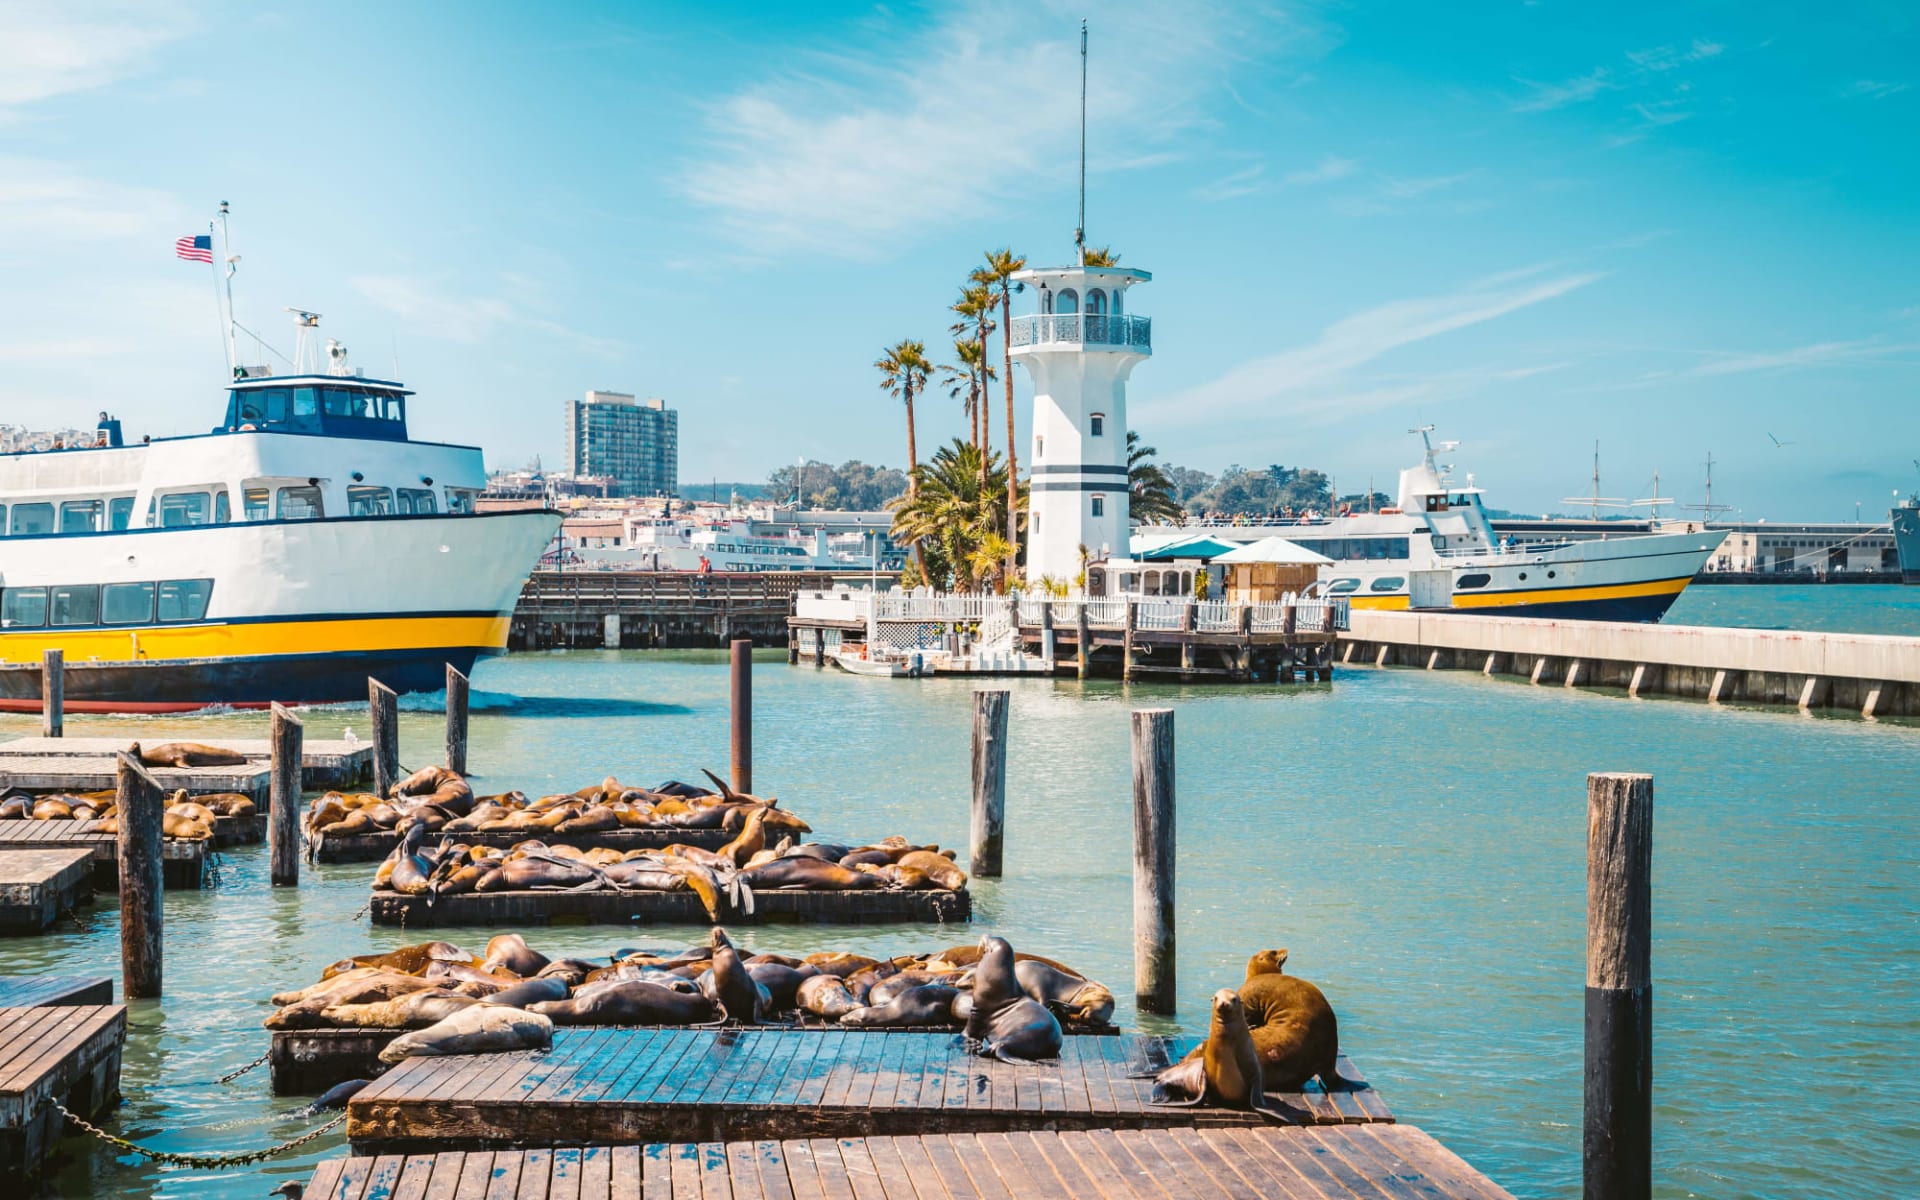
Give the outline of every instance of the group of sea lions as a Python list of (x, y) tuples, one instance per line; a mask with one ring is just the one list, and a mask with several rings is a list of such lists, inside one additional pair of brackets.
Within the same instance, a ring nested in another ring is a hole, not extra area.
[[(37, 796), (17, 788), (0, 792), (0, 820), (89, 820), (98, 822), (94, 831), (118, 834), (116, 791), (108, 790), (74, 794), (57, 793)], [(172, 794), (162, 815), (162, 833), (167, 839), (200, 840), (212, 838), (218, 817), (252, 816), (257, 809), (250, 798), (237, 792), (193, 795), (181, 789)]]

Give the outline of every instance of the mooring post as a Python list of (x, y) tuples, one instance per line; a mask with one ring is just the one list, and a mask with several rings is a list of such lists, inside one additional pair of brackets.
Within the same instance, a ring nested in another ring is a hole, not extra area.
[(62, 649), (48, 649), (43, 652), (42, 690), (43, 694), (43, 736), (53, 738), (64, 737), (64, 654)]
[(1651, 1102), (1652, 1041), (1650, 963), (1650, 884), (1653, 787), (1651, 775), (1598, 773), (1588, 775), (1588, 890), (1583, 1163), (1585, 1200), (1646, 1200), (1651, 1191)]
[(1175, 1006), (1175, 806), (1174, 714), (1172, 709), (1146, 709), (1132, 712), (1132, 747), (1134, 831), (1134, 934), (1137, 1008), (1146, 1012), (1172, 1014)]
[(299, 881), (300, 835), (300, 814), (303, 785), (303, 723), (287, 709), (276, 703), (271, 706), (270, 741), (269, 841), (271, 850), (270, 877), (272, 886), (297, 886)]
[(736, 639), (731, 642), (730, 674), (731, 686), (731, 786), (736, 792), (752, 793), (752, 644), (750, 639)]
[(1132, 682), (1135, 676), (1134, 657), (1134, 640), (1137, 617), (1137, 602), (1129, 598), (1125, 602), (1123, 622), (1122, 645), (1122, 682)]
[(1054, 621), (1051, 597), (1043, 597), (1040, 612), (1040, 652), (1046, 669), (1049, 673), (1053, 672), (1056, 655)]
[(397, 693), (369, 676), (370, 722), (374, 747), (374, 768), (376, 795), (386, 798), (399, 776)]
[(1251, 677), (1253, 664), (1253, 608), (1250, 602), (1244, 604), (1237, 610), (1238, 630), (1241, 642), (1238, 654), (1238, 673), (1240, 678), (1245, 679)]
[(125, 998), (158, 998), (162, 993), (163, 963), (163, 818), (165, 795), (160, 786), (134, 756), (122, 751), (116, 757), (117, 866), (120, 901), (120, 936), (123, 974), (122, 988)]
[(975, 691), (972, 731), (972, 797), (969, 870), (974, 876), (995, 877), (1002, 875), (1002, 863), (1009, 694), (1006, 690)]
[(469, 678), (451, 664), (447, 664), (445, 693), (446, 747), (446, 767), (455, 773), (464, 776), (467, 772), (467, 754), (469, 719)]
[(1088, 678), (1090, 653), (1089, 642), (1090, 635), (1087, 602), (1083, 596), (1076, 606), (1076, 631), (1077, 677), (1083, 681)]

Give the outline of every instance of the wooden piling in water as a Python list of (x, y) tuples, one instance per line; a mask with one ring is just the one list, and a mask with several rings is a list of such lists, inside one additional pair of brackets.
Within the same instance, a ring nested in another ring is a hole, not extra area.
[(42, 690), (43, 694), (43, 737), (64, 737), (64, 652), (60, 649), (48, 649), (43, 652)]
[(374, 746), (374, 769), (376, 794), (386, 799), (399, 774), (397, 693), (375, 679), (369, 677), (370, 721)]
[(117, 864), (120, 901), (120, 937), (123, 974), (122, 989), (126, 999), (157, 998), (163, 993), (163, 831), (164, 791), (137, 759), (124, 751), (116, 755)]
[(467, 772), (467, 756), (469, 713), (469, 678), (449, 663), (446, 668), (446, 767), (455, 773), (464, 776)]
[(1002, 873), (1008, 708), (1009, 694), (1006, 690), (975, 691), (972, 731), (972, 796), (969, 871), (974, 876), (998, 877)]
[(1137, 1006), (1141, 1011), (1171, 1015), (1175, 1006), (1175, 800), (1174, 715), (1172, 709), (1146, 709), (1132, 712), (1132, 745), (1134, 837), (1134, 875), (1133, 898)]
[(1135, 677), (1135, 663), (1134, 636), (1137, 619), (1137, 602), (1129, 598), (1125, 603), (1124, 609), (1122, 641), (1122, 682), (1132, 682)]
[(733, 790), (740, 792), (752, 792), (752, 643), (750, 639), (736, 639), (731, 642), (730, 674), (731, 718), (731, 778)]
[(1077, 677), (1084, 682), (1089, 676), (1089, 660), (1090, 656), (1089, 637), (1089, 623), (1086, 604), (1084, 598), (1076, 607), (1076, 633)]
[(1595, 773), (1588, 777), (1588, 897), (1585, 1025), (1583, 1167), (1585, 1200), (1645, 1200), (1651, 1193), (1651, 1082), (1650, 885), (1653, 788), (1651, 775)]
[(272, 886), (297, 886), (299, 882), (300, 841), (301, 837), (299, 823), (303, 782), (304, 727), (302, 722), (287, 709), (276, 703), (271, 706), (270, 725), (270, 758), (271, 768), (269, 802), (270, 877)]

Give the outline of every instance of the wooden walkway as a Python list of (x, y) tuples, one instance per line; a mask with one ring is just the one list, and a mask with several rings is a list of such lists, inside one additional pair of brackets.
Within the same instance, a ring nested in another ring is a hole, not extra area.
[[(619, 924), (710, 924), (710, 918), (700, 898), (693, 891), (601, 891), (527, 890), (431, 897), (376, 890), (370, 903), (371, 923), (415, 929), (451, 925), (481, 925), (505, 928), (548, 924), (555, 921)], [(729, 909), (721, 919), (735, 925), (791, 922), (856, 924), (904, 922), (960, 923), (971, 919), (971, 897), (967, 889), (902, 891), (880, 890), (836, 891), (784, 888), (754, 890), (752, 915)]]
[[(0, 789), (14, 787), (33, 792), (79, 793), (114, 789), (117, 781), (117, 759), (112, 755), (11, 755), (0, 755)], [(182, 789), (195, 793), (240, 793), (254, 800), (258, 806), (266, 806), (270, 769), (264, 761), (241, 766), (181, 768), (159, 767), (147, 770), (167, 793)]]
[(121, 1054), (127, 1027), (126, 1008), (116, 1004), (0, 1008), (0, 1182), (22, 1179), (39, 1171), (64, 1122), (46, 1103), (55, 1098), (80, 1115), (93, 1117), (118, 1099)]
[[(952, 1034), (690, 1030), (562, 1029), (550, 1051), (408, 1059), (352, 1098), (347, 1132), (357, 1149), (372, 1150), (683, 1140), (710, 1141), (806, 1136), (839, 1137), (897, 1133), (1263, 1125), (1266, 1119), (1250, 1112), (1207, 1106), (1150, 1105), (1151, 1079), (1137, 1078), (1185, 1054), (1194, 1041), (1133, 1036), (1067, 1038), (1059, 1060), (1016, 1065), (967, 1055)], [(1349, 1091), (1275, 1094), (1325, 1124), (1391, 1122), (1392, 1115), (1371, 1086)], [(1353, 1080), (1359, 1076), (1343, 1058), (1342, 1071)]]
[(0, 1008), (19, 1008), (68, 1005), (108, 1005), (112, 1003), (113, 981), (107, 977), (52, 976), (0, 976)]
[[(662, 848), (675, 844), (717, 850), (732, 840), (733, 835), (721, 830), (666, 828), (630, 828), (588, 833), (528, 830), (435, 834), (429, 836), (430, 843), (442, 837), (451, 842), (507, 848), (534, 838), (547, 844), (588, 849), (602, 847), (621, 851)], [(332, 836), (321, 833), (310, 836), (308, 845), (316, 861), (330, 863), (378, 861), (384, 859), (400, 842), (398, 831), (388, 831)]]
[[(313, 789), (350, 786), (373, 777), (373, 748), (371, 742), (307, 739), (302, 743), (303, 786)], [(134, 737), (65, 737), (57, 738), (27, 737), (0, 743), (0, 773), (10, 758), (107, 757), (127, 749)], [(177, 737), (143, 732), (137, 740), (149, 748), (171, 741), (197, 741), (242, 754), (264, 766), (270, 762), (270, 745), (267, 739), (216, 739), (211, 742), (189, 730)]]
[(306, 1200), (755, 1200), (1236, 1200), (1263, 1197), (1279, 1200), (1512, 1200), (1511, 1195), (1423, 1131), (1408, 1125), (1289, 1129), (1030, 1132), (713, 1143), (679, 1143), (333, 1159), (320, 1164), (305, 1189)]
[[(117, 891), (117, 834), (98, 829), (100, 822), (80, 820), (0, 820), (0, 850), (69, 847), (85, 848), (91, 852), (96, 887)], [(165, 839), (162, 846), (164, 884), (167, 888), (197, 890), (204, 886), (208, 844), (204, 841)]]
[(0, 933), (42, 933), (52, 926), (62, 914), (92, 897), (92, 854), (89, 849), (77, 847), (51, 847), (32, 849), (0, 849)]

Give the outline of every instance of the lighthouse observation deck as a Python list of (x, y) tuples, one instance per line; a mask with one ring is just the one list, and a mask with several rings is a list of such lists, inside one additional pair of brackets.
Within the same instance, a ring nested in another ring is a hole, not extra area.
[(1057, 344), (1080, 345), (1099, 348), (1119, 348), (1146, 355), (1151, 355), (1151, 318), (1127, 314), (1074, 314), (1042, 313), (1012, 318), (1010, 326), (1010, 347), (1015, 348)]

